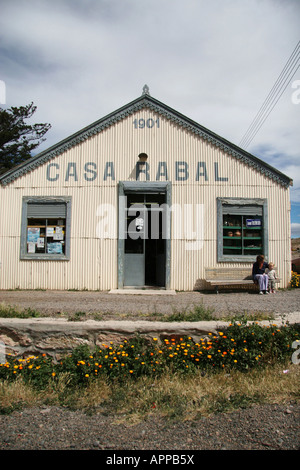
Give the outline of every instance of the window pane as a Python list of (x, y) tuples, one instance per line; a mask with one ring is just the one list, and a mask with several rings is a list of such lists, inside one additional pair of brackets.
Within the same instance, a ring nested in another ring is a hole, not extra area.
[(262, 218), (255, 215), (249, 216), (247, 214), (243, 221), (243, 235), (244, 255), (254, 255), (258, 254), (263, 253), (263, 223)]
[(228, 255), (242, 255), (242, 216), (232, 215), (223, 215), (223, 254)]
[(29, 218), (27, 221), (27, 254), (44, 254), (46, 253), (52, 255), (61, 254), (65, 254), (65, 238), (66, 222), (64, 218), (41, 219)]
[(252, 214), (249, 209), (251, 206), (232, 206), (227, 205), (225, 210), (223, 206), (223, 220), (222, 224), (223, 242), (223, 255), (230, 255), (233, 257), (237, 255), (248, 256), (255, 256), (258, 254), (263, 253), (263, 225), (262, 208), (259, 209), (261, 210), (255, 209)]

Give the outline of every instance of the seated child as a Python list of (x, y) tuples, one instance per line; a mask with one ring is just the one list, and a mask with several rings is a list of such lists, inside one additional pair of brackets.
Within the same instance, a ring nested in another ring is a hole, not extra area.
[(276, 273), (274, 269), (274, 265), (273, 263), (269, 263), (268, 267), (266, 270), (267, 276), (268, 274), (269, 283), (268, 285), (270, 294), (271, 293), (275, 293), (275, 288), (276, 284), (275, 281), (276, 277)]

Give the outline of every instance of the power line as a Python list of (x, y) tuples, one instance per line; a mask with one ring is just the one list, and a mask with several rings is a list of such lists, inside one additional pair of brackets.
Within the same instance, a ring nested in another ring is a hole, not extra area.
[[(240, 146), (248, 146), (251, 141), (270, 113), (276, 104), (286, 88), (291, 78), (299, 67), (299, 63), (297, 66), (299, 59), (300, 41), (298, 43), (284, 68), (281, 73), (263, 104), (246, 133), (240, 142)], [(274, 97), (275, 92), (278, 94)]]
[(300, 66), (299, 60), (300, 58), (300, 41), (299, 41), (278, 78), (272, 88), (260, 109), (243, 137), (240, 142), (239, 147), (247, 148), (250, 143), (253, 139), (267, 118), (282, 95), (289, 83), (291, 79), (296, 72)]

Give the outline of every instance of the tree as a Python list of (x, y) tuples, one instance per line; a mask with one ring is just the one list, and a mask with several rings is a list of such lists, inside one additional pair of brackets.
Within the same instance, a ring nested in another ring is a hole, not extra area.
[(44, 136), (51, 127), (51, 124), (35, 124), (31, 125), (24, 122), (26, 119), (30, 119), (38, 108), (31, 103), (26, 106), (15, 107), (5, 110), (0, 107), (0, 174), (4, 173), (15, 166), (31, 158), (31, 152), (41, 144), (45, 140)]

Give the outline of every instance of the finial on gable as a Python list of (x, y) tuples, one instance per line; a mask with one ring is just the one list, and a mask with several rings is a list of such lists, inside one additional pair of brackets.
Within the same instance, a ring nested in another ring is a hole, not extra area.
[(141, 94), (146, 95), (150, 95), (149, 88), (147, 84), (145, 84), (143, 88), (143, 93)]

